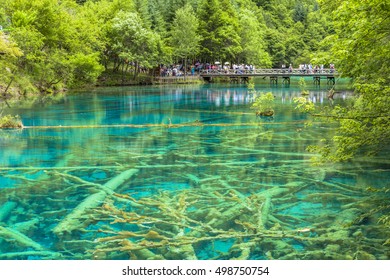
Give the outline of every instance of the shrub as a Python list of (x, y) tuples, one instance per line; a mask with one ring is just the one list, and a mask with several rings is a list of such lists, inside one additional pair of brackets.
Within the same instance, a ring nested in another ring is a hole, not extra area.
[(23, 125), (21, 120), (19, 116), (18, 115), (14, 116), (10, 115), (3, 115), (5, 116), (0, 116), (0, 128), (23, 128)]
[(270, 92), (262, 94), (261, 95), (257, 97), (251, 107), (251, 108), (255, 110), (257, 116), (273, 116), (274, 114), (273, 103), (274, 105), (274, 95)]

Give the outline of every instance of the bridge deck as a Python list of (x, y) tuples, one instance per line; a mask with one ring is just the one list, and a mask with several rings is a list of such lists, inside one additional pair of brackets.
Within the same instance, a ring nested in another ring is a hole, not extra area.
[(203, 70), (199, 72), (200, 76), (204, 78), (219, 77), (280, 77), (294, 77), (292, 76), (303, 77), (307, 76), (316, 77), (334, 77), (339, 73), (334, 69), (307, 70), (292, 69), (294, 70), (290, 71), (287, 69), (266, 69), (244, 70), (235, 70), (231, 69), (225, 70), (221, 70)]

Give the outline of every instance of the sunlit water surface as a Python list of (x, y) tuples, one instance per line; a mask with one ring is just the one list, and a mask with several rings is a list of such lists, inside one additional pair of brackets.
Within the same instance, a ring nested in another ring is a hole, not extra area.
[[(383, 213), (379, 210), (390, 195), (381, 191), (389, 185), (389, 161), (379, 157), (373, 160), (359, 159), (353, 163), (316, 166), (310, 162), (314, 155), (306, 151), (307, 146), (317, 144), (334, 130), (331, 125), (315, 120), (312, 126), (305, 126), (310, 117), (295, 110), (292, 98), (300, 95), (299, 89), (292, 87), (260, 88), (261, 92), (272, 91), (275, 96), (275, 117), (259, 119), (249, 107), (254, 97), (244, 86), (206, 85), (178, 87), (109, 88), (69, 95), (53, 104), (15, 107), (10, 113), (20, 115), (26, 128), (22, 130), (0, 130), (0, 259), (389, 259), (389, 229), (377, 222)], [(309, 98), (318, 105), (329, 106), (326, 88), (311, 89)], [(343, 92), (336, 94), (335, 103), (347, 103), (350, 93)]]

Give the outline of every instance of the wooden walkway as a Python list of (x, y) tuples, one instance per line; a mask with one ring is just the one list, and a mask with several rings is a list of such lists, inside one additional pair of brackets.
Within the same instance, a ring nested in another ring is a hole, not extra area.
[(185, 76), (181, 75), (182, 76), (175, 76), (155, 77), (154, 82), (156, 84), (180, 84), (195, 83), (201, 79), (199, 75), (189, 75)]
[(206, 81), (212, 81), (213, 78), (229, 78), (231, 82), (243, 83), (248, 82), (250, 77), (262, 77), (264, 78), (269, 77), (271, 83), (278, 84), (278, 78), (282, 78), (282, 83), (290, 84), (291, 77), (313, 77), (314, 84), (320, 85), (321, 79), (326, 79), (328, 84), (335, 84), (335, 78), (338, 74), (335, 69), (305, 70), (294, 69), (291, 71), (288, 69), (266, 69), (244, 70), (237, 70), (230, 69), (226, 70), (203, 70), (199, 73), (202, 78)]

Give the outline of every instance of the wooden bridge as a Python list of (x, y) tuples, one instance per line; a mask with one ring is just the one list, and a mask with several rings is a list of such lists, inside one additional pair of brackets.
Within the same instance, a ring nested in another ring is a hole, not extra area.
[(201, 70), (199, 74), (205, 81), (212, 81), (213, 78), (229, 78), (231, 82), (240, 83), (240, 82), (247, 83), (250, 77), (262, 77), (264, 78), (269, 77), (271, 83), (276, 84), (278, 83), (278, 78), (282, 78), (282, 83), (286, 84), (290, 84), (290, 77), (313, 77), (313, 81), (315, 85), (320, 85), (321, 79), (326, 79), (328, 84), (335, 84), (335, 78), (338, 74), (335, 69), (320, 69), (304, 70), (296, 69), (290, 70), (287, 68), (285, 69), (266, 69), (244, 70), (223, 69), (217, 70), (218, 69), (208, 70)]

